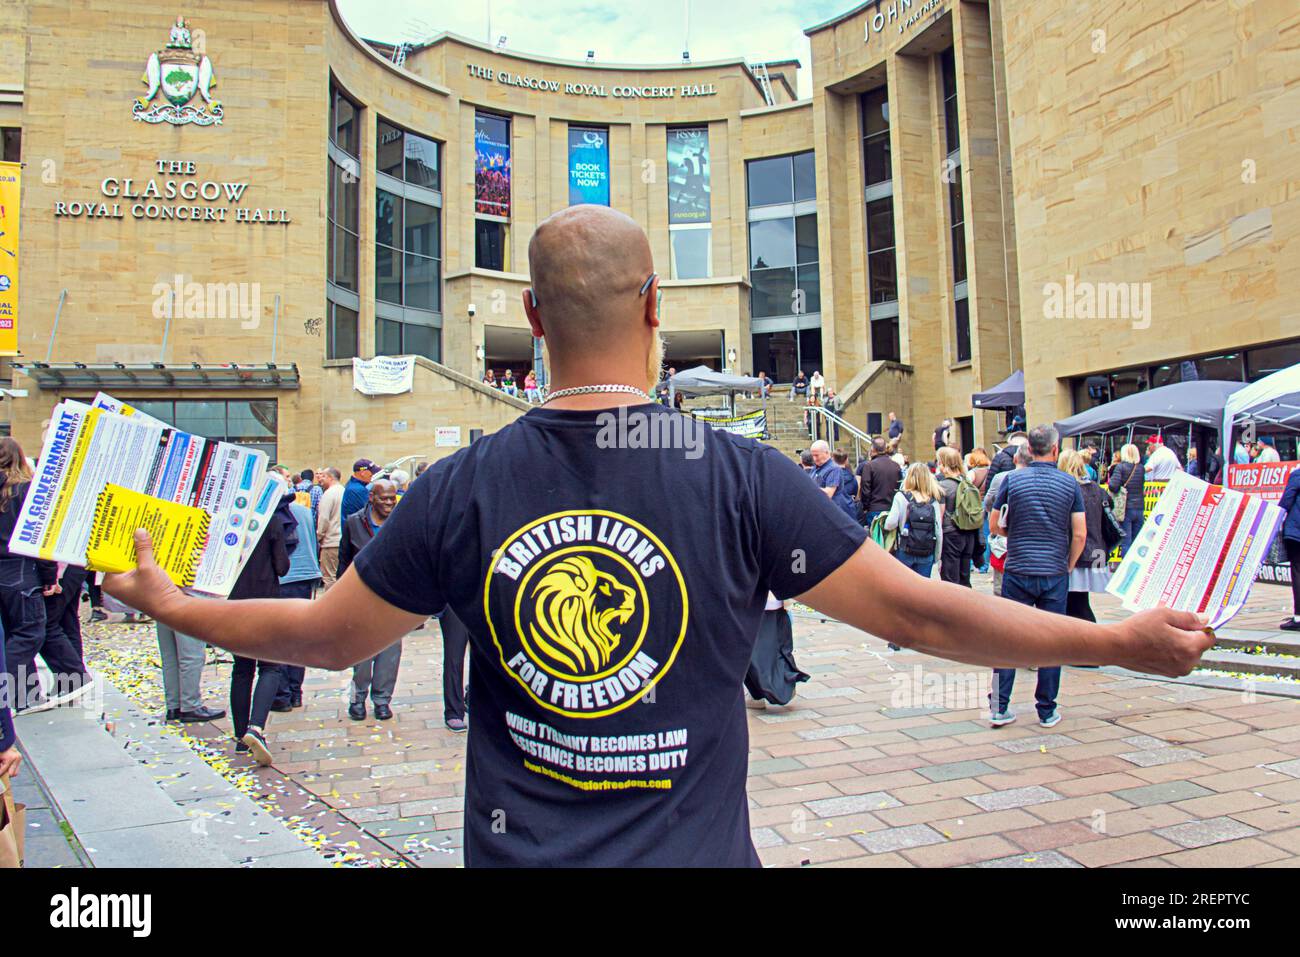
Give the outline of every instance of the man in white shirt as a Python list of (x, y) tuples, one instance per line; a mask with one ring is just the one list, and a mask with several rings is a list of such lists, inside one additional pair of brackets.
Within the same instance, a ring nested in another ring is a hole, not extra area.
[(1259, 463), (1275, 463), (1280, 461), (1280, 457), (1274, 445), (1274, 440), (1272, 436), (1264, 436), (1260, 438), (1260, 451), (1258, 456), (1255, 461)]
[(1145, 467), (1145, 480), (1150, 481), (1168, 481), (1178, 472), (1182, 471), (1183, 467), (1173, 450), (1166, 446), (1158, 436), (1153, 436), (1148, 442), (1148, 457)]
[(319, 560), (323, 589), (329, 589), (337, 579), (339, 545), (341, 540), (342, 522), (342, 503), (344, 488), (341, 482), (341, 474), (337, 468), (328, 468), (321, 471), (320, 483), (324, 491), (319, 499), (317, 521), (317, 535), (319, 547)]

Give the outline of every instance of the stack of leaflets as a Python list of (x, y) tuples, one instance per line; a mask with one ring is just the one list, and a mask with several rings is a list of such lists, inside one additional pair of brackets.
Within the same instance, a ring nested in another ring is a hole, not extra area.
[(185, 433), (101, 393), (91, 405), (65, 399), (54, 408), (44, 446), (8, 547), (15, 554), (84, 566), (94, 571), (121, 572), (136, 567), (133, 532), (141, 527), (151, 531), (157, 562), (177, 584), (205, 594), (227, 597), (287, 487), (282, 477), (268, 472), (265, 452)]

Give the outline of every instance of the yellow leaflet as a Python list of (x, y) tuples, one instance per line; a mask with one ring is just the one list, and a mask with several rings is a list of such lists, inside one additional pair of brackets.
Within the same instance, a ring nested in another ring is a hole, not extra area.
[(145, 528), (152, 538), (156, 562), (178, 586), (192, 586), (202, 554), (207, 542), (210, 515), (202, 509), (171, 502), (109, 483), (100, 494), (95, 511), (87, 553), (87, 567), (95, 571), (124, 572), (135, 568), (137, 563), (133, 535), (137, 528)]

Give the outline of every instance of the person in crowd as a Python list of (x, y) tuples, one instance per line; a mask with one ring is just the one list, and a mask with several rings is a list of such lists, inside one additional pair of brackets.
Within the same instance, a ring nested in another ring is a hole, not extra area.
[(527, 401), (534, 404), (541, 402), (541, 395), (535, 370), (530, 369), (526, 375), (524, 381), (524, 390)]
[(436, 616), (439, 621), (444, 653), (443, 670), (444, 726), (455, 733), (464, 733), (467, 729), (467, 702), (465, 686), (465, 665), (469, 639), (468, 628), (448, 605)]
[(770, 396), (772, 385), (772, 381), (767, 375), (765, 371), (760, 371), (758, 377), (760, 380), (760, 397), (767, 400)]
[(951, 447), (945, 446), (937, 451), (938, 480), (943, 506), (941, 569), (941, 579), (969, 588), (971, 569), (979, 541), (980, 530), (984, 521), (984, 511), (979, 490), (969, 481), (960, 453)]
[[(824, 407), (830, 412), (837, 416), (843, 417), (844, 408), (844, 404), (837, 394), (834, 389), (828, 387), (825, 394)], [(838, 422), (832, 422), (833, 440), (838, 442), (840, 435), (840, 428)]]
[(809, 397), (811, 404), (822, 405), (826, 390), (826, 384), (824, 378), (819, 370), (815, 370), (809, 381)]
[(500, 389), (500, 383), (496, 377), (494, 370), (490, 368), (486, 370), (482, 380), (482, 383), (487, 386), (496, 389)]
[[(60, 628), (47, 629), (45, 600), (60, 595), (59, 568), (55, 562), (12, 554), (8, 546), (33, 474), (21, 446), (14, 438), (0, 437), (0, 619), (6, 651), (5, 679), (13, 696), (11, 707), (16, 712), (59, 705), (79, 697), (93, 682), (78, 653)], [(41, 687), (35, 668), (35, 658), (39, 653), (55, 679), (48, 698)]]
[[(283, 598), (311, 599), (322, 578), (317, 551), (316, 525), (312, 518), (311, 509), (295, 501), (288, 509), (295, 523), (296, 541), (289, 551), (289, 569), (279, 578), (279, 595)], [(285, 665), (283, 682), (272, 706), (273, 711), (285, 712), (302, 706), (302, 689), (306, 669), (296, 665)]]
[(1079, 451), (1083, 458), (1084, 466), (1090, 480), (1095, 483), (1101, 480), (1098, 469), (1099, 449), (1095, 440), (1089, 439), (1084, 442)]
[(829, 444), (823, 440), (814, 441), (809, 449), (813, 463), (813, 468), (810, 474), (814, 482), (833, 503), (847, 515), (852, 516), (857, 513), (850, 490), (853, 486), (845, 478), (846, 468), (836, 462)]
[(900, 561), (924, 578), (930, 578), (934, 564), (941, 560), (943, 545), (943, 524), (944, 512), (941, 489), (926, 464), (918, 462), (910, 466), (904, 478), (901, 489), (894, 495), (885, 523), (885, 529), (899, 531), (896, 555)]
[(1259, 453), (1255, 461), (1259, 463), (1275, 463), (1280, 461), (1280, 457), (1275, 445), (1274, 437), (1270, 435), (1266, 435), (1261, 437), (1259, 441)]
[(890, 456), (895, 463), (899, 466), (900, 470), (907, 468), (910, 463), (908, 457), (902, 452), (900, 440), (895, 439), (890, 442), (888, 448)]
[[(1077, 480), (1056, 468), (1060, 438), (1054, 426), (1040, 425), (1029, 431), (1028, 438), (1032, 461), (1027, 467), (1007, 475), (996, 497), (990, 521), (990, 532), (1007, 535), (1007, 552), (1002, 583), (1002, 598), (1064, 616), (1067, 610), (1070, 574), (1082, 554), (1086, 540), (1086, 521), (1083, 496)], [(1047, 667), (1040, 666), (1037, 673), (1036, 706), (1040, 725), (1051, 728), (1061, 721), (1058, 704), (1061, 670), (1059, 664)], [(1010, 704), (1016, 673), (1015, 667), (994, 668), (995, 686), (991, 702), (991, 724), (997, 728), (1015, 721)]]
[(365, 507), (368, 499), (368, 486), (382, 470), (380, 466), (368, 459), (362, 458), (354, 463), (353, 472), (344, 489), (341, 505), (341, 519), (344, 521), (353, 514)]
[(1204, 462), (1200, 476), (1204, 480), (1213, 484), (1222, 484), (1225, 477), (1221, 474), (1223, 469), (1222, 448), (1216, 444), (1211, 449)]
[(743, 683), (752, 698), (747, 704), (758, 709), (765, 709), (768, 704), (783, 706), (793, 700), (798, 684), (810, 680), (810, 676), (799, 669), (795, 663), (792, 620), (786, 603), (769, 591), (754, 646)]
[(1240, 437), (1234, 443), (1233, 449), (1232, 464), (1248, 464), (1252, 461), (1250, 452), (1247, 446)]
[[(366, 701), (368, 696), (373, 705), (375, 718), (384, 721), (393, 718), (391, 703), (399, 673), (403, 641), (399, 637), (394, 643), (354, 666), (350, 693), (349, 718), (359, 721), (366, 719)], [(396, 489), (391, 481), (381, 479), (371, 483), (368, 504), (345, 521), (339, 548), (339, 576), (343, 575), (363, 548), (370, 544), (393, 512), (397, 500)]]
[(789, 401), (805, 401), (808, 395), (808, 381), (803, 371), (799, 370), (796, 375), (790, 391)]
[(1019, 405), (1008, 412), (1008, 417), (1007, 432), (1022, 431), (1026, 425), (1026, 411), (1024, 405)]
[(800, 463), (801, 467), (805, 473), (811, 474), (815, 466), (811, 451), (805, 450), (800, 453)]
[(195, 638), (176, 631), (164, 623), (154, 622), (161, 666), (166, 720), (184, 723), (200, 723), (218, 720), (226, 716), (226, 710), (204, 705), (202, 693), (202, 675), (206, 660), (206, 644)]
[(950, 440), (951, 436), (950, 432), (952, 424), (950, 419), (944, 418), (934, 431), (933, 438), (934, 447), (935, 451), (943, 447), (950, 445)]
[[(155, 562), (148, 533), (136, 532), (137, 569), (105, 579), (108, 592), (179, 629), (237, 653), (338, 670), (375, 655), (449, 604), (470, 629), (473, 725), (467, 741), (463, 852), (468, 866), (758, 866), (746, 795), (747, 732), (742, 688), (768, 591), (880, 637), (977, 666), (1029, 667), (1060, 662), (1111, 664), (1171, 675), (1186, 674), (1211, 645), (1202, 615), (1155, 608), (1106, 625), (1041, 612), (916, 575), (882, 551), (776, 448), (720, 431), (701, 429), (705, 454), (687, 459), (678, 449), (598, 448), (597, 435), (612, 408), (665, 417), (646, 394), (661, 365), (657, 283), (649, 240), (633, 219), (608, 207), (576, 204), (541, 221), (529, 244), (530, 289), (522, 302), (532, 333), (546, 339), (554, 385), (548, 403), (434, 464), (333, 588), (316, 601), (225, 601), (184, 595)], [(670, 729), (690, 745), (690, 761), (654, 771), (655, 788), (622, 789), (622, 772), (558, 769), (538, 757), (541, 727), (637, 745), (649, 728)], [(594, 638), (634, 639), (645, 625), (636, 666), (597, 683), (573, 680), (596, 672), (604, 655)], [(585, 664), (534, 647), (532, 625), (579, 647)], [(598, 535), (635, 548), (643, 562), (616, 561)], [(547, 463), (542, 480), (521, 483), (511, 463)], [(621, 515), (622, 531), (601, 522)]]
[(1138, 447), (1128, 442), (1119, 451), (1119, 462), (1111, 471), (1107, 484), (1108, 489), (1116, 499), (1124, 498), (1123, 517), (1120, 522), (1123, 535), (1120, 550), (1121, 558), (1125, 555), (1141, 529), (1144, 519), (1144, 494), (1146, 473)]
[(387, 477), (396, 486), (396, 493), (399, 500), (408, 490), (411, 479), (410, 473), (402, 469), (396, 469)]
[(82, 567), (60, 563), (59, 591), (54, 594), (44, 596), (46, 627), (46, 645), (66, 641), (73, 651), (77, 660), (81, 662), (81, 671), (86, 672), (79, 604), (84, 584), (88, 576), (87, 570)]
[(1087, 474), (1087, 458), (1082, 452), (1066, 451), (1059, 455), (1058, 468), (1075, 479), (1079, 485), (1084, 506), (1086, 534), (1083, 552), (1069, 573), (1069, 587), (1065, 614), (1095, 623), (1096, 619), (1090, 604), (1090, 593), (1104, 593), (1110, 580), (1109, 557), (1110, 552), (1105, 543), (1105, 529), (1112, 520), (1109, 515), (1113, 503), (1108, 491)]
[(514, 397), (518, 397), (518, 387), (514, 376), (513, 369), (508, 367), (504, 372), (500, 385), (501, 390), (506, 394)]
[(870, 458), (859, 465), (858, 471), (857, 498), (861, 505), (864, 526), (869, 529), (877, 516), (890, 510), (895, 494), (901, 486), (903, 477), (901, 467), (888, 453), (886, 442), (882, 437), (872, 439)]
[(888, 429), (887, 434), (888, 440), (896, 442), (901, 438), (904, 432), (904, 426), (893, 411), (888, 412)]
[(90, 619), (91, 623), (106, 621), (108, 617), (104, 608), (101, 583), (102, 574), (94, 573), (88, 573), (86, 587), (91, 607)]
[(338, 558), (342, 527), (342, 500), (344, 491), (339, 470), (328, 467), (320, 473), (320, 483), (324, 490), (319, 502), (317, 522), (318, 561), (320, 565), (323, 589), (328, 590), (338, 578)]
[(427, 461), (421, 461), (416, 465), (415, 472), (415, 477), (418, 478), (429, 468), (430, 463)]
[(1027, 446), (1028, 438), (1024, 432), (1014, 432), (1007, 436), (1007, 443), (993, 457), (987, 477), (988, 487), (992, 488), (992, 483), (998, 474), (1013, 471), (1016, 467), (1016, 456), (1019, 448)]
[(1281, 533), (1282, 544), (1290, 569), (1293, 613), (1278, 626), (1286, 631), (1300, 631), (1300, 467), (1291, 471), (1278, 504), (1284, 515)]
[[(237, 753), (249, 753), (259, 766), (269, 766), (273, 760), (264, 733), (270, 712), (286, 679), (285, 664), (235, 653), (231, 676), (230, 711)], [(249, 556), (230, 594), (231, 601), (281, 598), (279, 579), (291, 569), (290, 552), (297, 547), (297, 522), (290, 510), (296, 496), (289, 490), (268, 519), (265, 529)]]
[[(17, 746), (17, 738), (13, 722), (11, 695), (8, 689), (0, 688), (0, 793), (18, 775), (23, 759), (22, 755)], [(4, 642), (0, 639), (0, 673), (8, 673), (4, 651)]]
[(301, 471), (301, 480), (295, 487), (295, 491), (308, 493), (308, 503), (314, 523), (318, 515), (319, 501), (324, 490), (316, 479), (316, 475), (314, 469), (306, 468)]
[(1202, 473), (1201, 463), (1199, 459), (1198, 450), (1195, 445), (1190, 445), (1187, 451), (1186, 473), (1192, 477), (1208, 480)]
[(1145, 481), (1167, 481), (1183, 468), (1175, 452), (1158, 436), (1151, 436), (1147, 443), (1147, 459), (1145, 465)]
[[(1000, 597), (1002, 593), (1002, 583), (1007, 545), (1005, 534), (993, 532), (991, 527), (993, 503), (1007, 477), (1013, 472), (999, 472), (988, 483), (988, 489), (984, 498), (984, 505), (986, 516), (990, 524), (988, 539), (989, 562), (993, 577), (993, 594)], [(1010, 446), (1016, 450), (1012, 471), (1028, 466), (1033, 460), (1027, 444)]]
[(857, 477), (848, 465), (849, 458), (848, 453), (840, 448), (835, 448), (832, 453), (832, 460), (840, 471), (840, 487), (833, 499), (848, 515), (856, 521), (859, 517), (858, 507), (856, 501)]
[[(989, 484), (989, 475), (990, 459), (986, 451), (981, 447), (976, 447), (966, 457), (965, 462), (968, 476), (982, 498), (987, 494)], [(987, 542), (988, 536), (987, 510), (981, 525), (973, 564), (976, 570), (986, 574), (989, 570)]]

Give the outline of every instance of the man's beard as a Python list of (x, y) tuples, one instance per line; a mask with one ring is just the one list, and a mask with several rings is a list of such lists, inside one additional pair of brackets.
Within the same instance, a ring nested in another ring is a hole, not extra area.
[(665, 344), (662, 335), (656, 330), (653, 334), (651, 347), (648, 355), (647, 374), (647, 391), (652, 394), (660, 380), (664, 358)]

